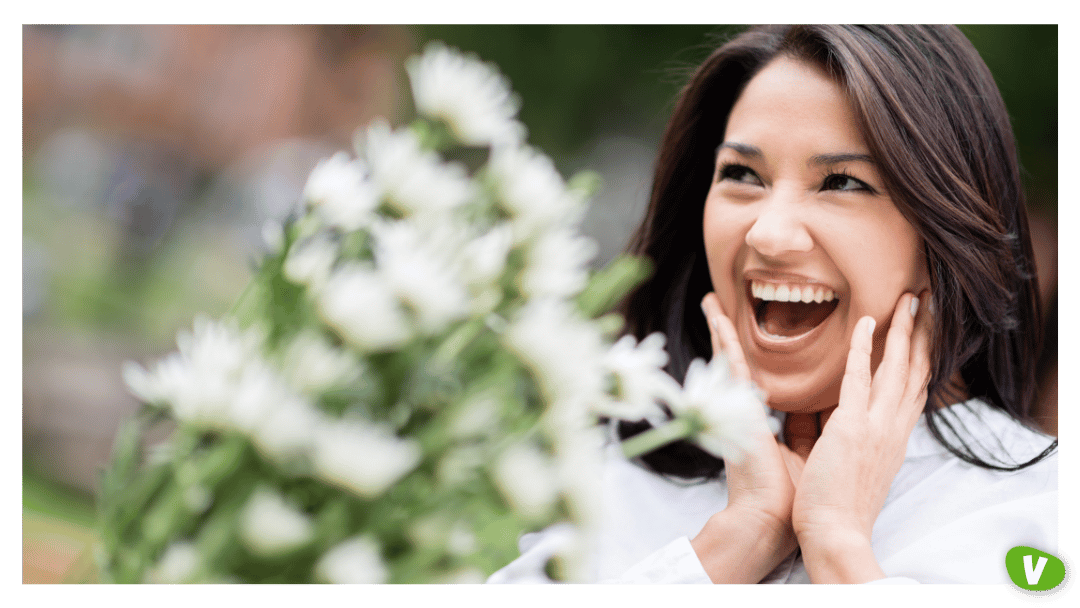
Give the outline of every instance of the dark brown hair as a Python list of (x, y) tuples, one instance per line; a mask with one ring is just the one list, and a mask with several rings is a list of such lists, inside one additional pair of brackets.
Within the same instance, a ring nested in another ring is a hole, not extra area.
[[(1031, 425), (1041, 334), (1039, 296), (1014, 139), (1006, 108), (989, 70), (964, 34), (952, 26), (769, 26), (752, 28), (720, 47), (697, 69), (680, 95), (660, 146), (649, 207), (629, 251), (650, 257), (656, 267), (652, 278), (627, 296), (621, 307), (629, 332), (640, 338), (657, 331), (666, 334), (672, 375), (683, 379), (692, 358), (710, 356), (709, 332), (698, 305), (711, 288), (702, 234), (704, 204), (729, 112), (746, 83), (771, 60), (783, 54), (816, 63), (833, 76), (851, 100), (864, 137), (894, 203), (923, 239), (930, 274), (935, 323), (928, 403), (955, 403), (960, 396), (945, 382), (959, 372), (969, 393), (1025, 424)], [(990, 469), (1015, 470), (1039, 461), (1056, 448), (1056, 440), (1038, 456), (1024, 463), (1008, 462), (989, 447), (966, 442), (956, 419), (928, 404), (925, 417), (933, 436), (960, 459)], [(715, 477), (723, 462), (687, 442), (677, 442), (646, 455), (642, 460), (657, 472), (683, 477)], [(621, 421), (619, 432), (624, 438), (645, 430), (650, 423)], [(945, 440), (943, 426), (954, 440)]]

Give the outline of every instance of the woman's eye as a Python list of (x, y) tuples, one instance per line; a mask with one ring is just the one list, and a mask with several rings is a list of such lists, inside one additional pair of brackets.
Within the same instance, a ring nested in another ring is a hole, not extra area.
[(833, 174), (826, 177), (822, 185), (822, 190), (859, 191), (857, 190), (871, 191), (870, 187), (862, 181), (850, 176), (842, 174)]
[(723, 180), (728, 180), (755, 185), (762, 185), (761, 180), (752, 169), (742, 165), (726, 165), (721, 167), (718, 173), (718, 181)]

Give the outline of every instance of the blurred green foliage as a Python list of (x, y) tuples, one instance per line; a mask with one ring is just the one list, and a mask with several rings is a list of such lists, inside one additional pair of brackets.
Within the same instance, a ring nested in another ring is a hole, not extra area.
[(1057, 209), (1058, 55), (1058, 25), (961, 25), (961, 29), (978, 50), (994, 75), (1011, 117), (1016, 138), (1029, 205), (1055, 218)]
[(91, 495), (58, 483), (45, 474), (30, 467), (24, 462), (22, 479), (23, 501), (23, 511), (33, 513), (89, 528), (95, 525), (96, 517), (94, 509), (94, 500)]

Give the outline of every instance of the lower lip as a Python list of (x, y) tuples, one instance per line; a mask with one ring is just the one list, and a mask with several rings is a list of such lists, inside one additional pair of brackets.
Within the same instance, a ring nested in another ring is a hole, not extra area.
[(748, 292), (747, 297), (747, 317), (753, 342), (760, 349), (768, 352), (789, 354), (797, 352), (803, 349), (825, 331), (826, 326), (830, 324), (837, 313), (839, 306), (818, 325), (809, 331), (798, 336), (788, 337), (775, 337), (765, 333), (758, 323), (754, 311), (754, 300)]

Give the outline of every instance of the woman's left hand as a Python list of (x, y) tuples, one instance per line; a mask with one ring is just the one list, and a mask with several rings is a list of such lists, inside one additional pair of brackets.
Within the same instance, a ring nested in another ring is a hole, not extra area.
[[(930, 315), (919, 307), (912, 294), (903, 294), (896, 305), (885, 343), (884, 356), (875, 374), (871, 374), (874, 318), (864, 316), (854, 329), (839, 401), (807, 458), (797, 483), (791, 521), (812, 582), (866, 582), (884, 577), (871, 550), (871, 531), (905, 455), (908, 439), (926, 403), (930, 364)], [(929, 296), (924, 291), (924, 304)]]

